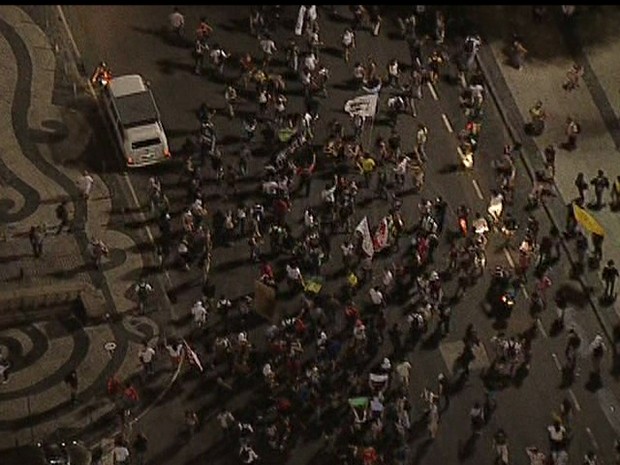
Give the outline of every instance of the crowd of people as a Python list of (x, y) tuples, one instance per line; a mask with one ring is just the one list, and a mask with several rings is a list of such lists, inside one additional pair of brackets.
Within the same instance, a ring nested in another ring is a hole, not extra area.
[[(381, 35), (383, 20), (379, 7), (350, 6), (351, 23), (344, 27), (338, 46), (351, 77), (351, 93), (390, 95), (374, 119), (384, 115), (390, 132), (365, 143), (369, 122), (357, 113), (345, 122), (335, 118), (322, 123), (321, 100), (329, 97), (331, 73), (323, 57), (322, 16), (338, 14), (334, 9), (301, 6), (291, 40), (277, 44), (275, 31), (282, 27), (280, 6), (253, 7), (248, 22), (261, 55), (246, 53), (236, 57), (213, 39), (217, 31), (202, 17), (193, 37), (194, 73), (216, 76), (226, 105), (223, 111), (203, 103), (198, 113), (196, 136), (188, 138), (182, 150), (185, 162), (179, 183), (187, 186), (187, 200), (178, 226), (162, 181), (155, 175), (149, 181), (150, 213), (159, 226), (158, 255), (161, 268), (201, 269), (203, 297), (190, 308), (194, 328), (188, 338), (165, 343), (175, 368), (185, 356), (194, 367), (212, 376), (221, 399), (250, 385), (256, 388), (254, 403), (234, 411), (225, 406), (215, 415), (225, 440), (242, 463), (254, 463), (267, 454), (288, 453), (298, 437), (323, 437), (322, 457), (331, 463), (363, 464), (410, 463), (410, 441), (424, 424), (429, 440), (440, 434), (442, 413), (447, 409), (458, 385), (467, 380), (482, 341), (471, 323), (462, 338), (463, 348), (450, 375), (441, 373), (416, 396), (411, 388), (413, 350), (424, 337), (446, 338), (451, 332), (456, 305), (486, 271), (492, 273), (497, 292), (487, 299), (489, 315), (508, 319), (517, 292), (534, 276), (530, 307), (536, 329), (537, 314), (549, 306), (549, 266), (560, 259), (562, 234), (556, 227), (543, 233), (535, 210), (553, 190), (553, 162), (538, 174), (528, 198), (528, 216), (522, 225), (516, 219), (514, 195), (520, 144), (506, 144), (493, 165), (498, 178), (485, 212), (455, 204), (456, 220), (451, 224), (448, 204), (440, 195), (430, 199), (425, 191), (425, 168), (435, 136), (419, 118), (417, 108), (427, 85), (437, 85), (440, 76), (448, 73), (459, 88), (459, 103), (468, 124), (458, 133), (456, 158), (462, 170), (474, 170), (486, 103), (485, 81), (475, 61), (483, 39), (474, 34), (467, 36), (454, 53), (448, 53), (444, 12), (420, 7), (398, 22), (411, 58), (407, 65), (391, 58), (383, 72), (373, 58), (357, 50), (358, 34)], [(470, 410), (472, 439), (480, 435), (497, 405), (492, 392), (527, 374), (535, 329), (511, 336), (501, 331), (487, 342), (494, 358), (484, 377), (488, 388)], [(216, 247), (247, 247), (247, 265), (256, 268), (256, 287), (234, 297), (216, 288), (210, 275)], [(527, 448), (532, 463), (567, 463), (570, 401), (564, 401), (556, 422), (549, 426), (549, 448)], [(501, 266), (487, 271), (487, 245), (493, 235), (516, 257), (513, 271)], [(241, 124), (239, 151), (228, 154), (222, 142), (218, 113)], [(509, 425), (492, 433), (497, 463), (509, 464)], [(579, 337), (571, 328), (566, 348), (565, 381), (574, 373)], [(169, 32), (176, 41), (188, 40), (183, 13), (176, 8), (170, 16)], [(600, 381), (600, 362), (606, 349), (599, 335), (590, 346), (593, 376)], [(297, 309), (282, 316), (268, 312), (280, 299), (301, 299)], [(399, 117), (410, 118), (414, 143), (409, 152), (398, 129)], [(301, 86), (305, 109), (299, 112), (289, 111), (290, 89)], [(612, 295), (618, 273), (611, 261), (605, 274), (607, 297)], [(252, 330), (252, 309), (270, 320), (263, 334)], [(531, 111), (533, 133), (544, 129), (542, 103)], [(328, 292), (326, 268), (337, 262), (339, 285)], [(381, 214), (375, 225), (363, 209), (368, 200), (377, 200)], [(147, 346), (141, 351), (147, 376), (152, 375), (155, 351)], [(152, 288), (144, 281), (135, 286), (142, 312)], [(405, 215), (402, 203), (416, 193), (417, 215)], [(191, 410), (186, 413), (186, 427), (192, 435), (201, 420)], [(239, 188), (259, 176), (258, 190), (247, 195)], [(208, 201), (207, 184), (217, 183), (220, 200)], [(443, 238), (451, 245), (445, 258), (434, 255)], [(271, 155), (260, 169), (255, 162), (258, 153)], [(585, 235), (575, 220), (566, 233)], [(457, 281), (454, 295), (447, 295), (446, 282)], [(419, 419), (413, 416), (419, 398), (424, 406)], [(516, 56), (515, 66), (521, 67), (525, 48)], [(319, 204), (308, 204), (313, 192), (318, 192)], [(103, 255), (104, 246), (94, 240), (93, 249)], [(332, 245), (338, 235), (345, 237), (337, 249)], [(402, 308), (396, 318), (388, 306)], [(574, 77), (566, 87), (577, 86)], [(545, 158), (552, 161), (551, 146)], [(587, 459), (596, 464), (594, 452)]]

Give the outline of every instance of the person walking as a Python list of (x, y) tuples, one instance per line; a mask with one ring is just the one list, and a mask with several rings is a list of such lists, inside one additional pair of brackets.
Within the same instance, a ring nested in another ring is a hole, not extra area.
[(344, 32), (342, 38), (343, 51), (344, 59), (345, 63), (349, 63), (351, 54), (356, 47), (356, 43), (355, 34), (351, 28), (347, 27)]
[(112, 453), (113, 461), (113, 465), (130, 465), (130, 451), (126, 446), (124, 441), (122, 437), (117, 437), (115, 440), (115, 444)]
[(603, 299), (609, 301), (615, 300), (615, 296), (614, 289), (616, 280), (620, 275), (618, 270), (613, 260), (609, 259), (602, 271), (602, 278), (605, 283), (605, 287)]
[[(575, 179), (574, 184), (578, 191), (579, 195), (579, 200), (581, 205), (585, 205), (585, 192), (589, 189), (589, 185), (585, 176), (583, 172), (579, 172)], [(572, 205), (570, 206), (571, 210), (572, 210)]]
[(230, 119), (234, 118), (235, 114), (234, 108), (236, 104), (237, 100), (237, 93), (236, 89), (232, 85), (228, 85), (225, 90), (224, 97), (226, 102), (227, 108), (227, 112)]
[(428, 129), (423, 123), (419, 123), (417, 128), (416, 135), (416, 142), (415, 149), (419, 157), (422, 161), (426, 161), (427, 159), (425, 148), (428, 138)]
[(143, 367), (144, 371), (147, 376), (154, 374), (153, 364), (153, 360), (156, 354), (154, 349), (147, 342), (143, 342), (143, 345), (138, 354), (139, 359)]
[(278, 51), (275, 43), (269, 34), (265, 34), (265, 35), (260, 41), (260, 47), (263, 53), (263, 68), (266, 69), (269, 65), (272, 59), (274, 54)]
[(70, 233), (71, 229), (69, 216), (69, 212), (67, 207), (68, 201), (64, 199), (56, 208), (56, 217), (60, 222), (56, 231), (56, 235), (59, 235), (66, 226), (67, 232)]
[(168, 17), (169, 29), (172, 34), (175, 41), (179, 41), (183, 37), (185, 24), (185, 19), (184, 15), (180, 12), (179, 8), (175, 6), (172, 12)]
[(606, 345), (604, 344), (603, 337), (598, 333), (594, 338), (589, 347), (589, 351), (591, 358), (591, 379), (595, 380), (600, 381), (600, 371), (602, 359), (606, 351)]
[(610, 185), (608, 178), (605, 176), (604, 171), (599, 169), (595, 178), (591, 180), (590, 184), (594, 186), (596, 201), (592, 207), (596, 209), (602, 208), (603, 204), (603, 194), (606, 189), (609, 189)]
[(40, 258), (43, 251), (43, 247), (44, 233), (41, 226), (31, 226), (29, 233), (29, 239), (33, 252), (34, 258)]
[(495, 465), (509, 465), (509, 457), (508, 440), (507, 435), (503, 429), (499, 428), (496, 432), (493, 437), (493, 447), (495, 451)]
[(443, 398), (444, 404), (443, 408), (444, 410), (448, 408), (450, 404), (450, 387), (449, 382), (447, 378), (443, 373), (439, 373), (437, 378), (438, 384), (437, 399), (438, 397), (438, 406)]
[(543, 102), (539, 100), (529, 109), (530, 122), (527, 128), (529, 133), (535, 136), (539, 136), (543, 133), (545, 126), (546, 113), (543, 107)]
[(472, 429), (472, 435), (473, 437), (481, 435), (481, 431), (485, 423), (484, 409), (478, 401), (475, 401), (469, 413), (471, 429)]
[(581, 128), (579, 124), (572, 117), (568, 117), (566, 121), (565, 133), (567, 137), (567, 141), (561, 145), (565, 150), (572, 151), (577, 148), (577, 135), (581, 132)]
[(205, 38), (199, 37), (195, 39), (194, 48), (194, 74), (199, 75), (203, 73), (204, 67), (204, 61), (205, 55), (209, 50), (207, 43)]
[(427, 427), (430, 437), (433, 441), (435, 439), (438, 431), (440, 417), (439, 412), (436, 396), (432, 396), (429, 403), (429, 409), (427, 415)]
[(146, 312), (148, 299), (153, 292), (153, 287), (144, 279), (146, 278), (142, 278), (135, 286), (134, 290), (138, 298), (138, 314), (143, 316)]
[(148, 439), (146, 435), (142, 431), (138, 431), (134, 440), (132, 447), (134, 454), (134, 465), (145, 465), (145, 458), (148, 448)]
[(82, 174), (78, 180), (77, 184), (83, 199), (88, 200), (91, 194), (94, 183), (94, 179), (87, 170), (84, 170)]

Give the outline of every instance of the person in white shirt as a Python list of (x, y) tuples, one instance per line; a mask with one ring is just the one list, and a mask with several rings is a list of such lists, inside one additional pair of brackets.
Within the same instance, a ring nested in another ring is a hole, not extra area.
[(225, 437), (225, 438), (230, 439), (233, 427), (235, 423), (235, 419), (231, 412), (228, 409), (224, 409), (217, 415), (217, 419)]
[(153, 359), (155, 355), (155, 350), (146, 343), (144, 343), (138, 354), (138, 356), (142, 364), (147, 375), (153, 374)]
[(369, 291), (369, 295), (372, 302), (375, 307), (380, 307), (384, 305), (385, 303), (383, 295), (381, 291), (376, 287), (372, 287)]
[(289, 281), (289, 285), (296, 286), (304, 286), (304, 280), (301, 271), (297, 265), (290, 266), (292, 265), (288, 264), (286, 266), (287, 280)]
[(224, 72), (224, 66), (225, 60), (230, 56), (226, 53), (222, 47), (217, 44), (214, 44), (210, 53), (210, 57), (214, 66), (218, 71), (221, 76)]
[(79, 178), (78, 183), (79, 188), (84, 199), (88, 200), (91, 193), (94, 182), (94, 178), (91, 176), (87, 170), (84, 170), (82, 176)]
[(263, 67), (268, 66), (275, 52), (277, 52), (277, 48), (274, 42), (269, 35), (265, 35), (265, 37), (260, 40), (260, 46), (263, 52)]
[(335, 197), (336, 185), (330, 187), (329, 183), (321, 193), (321, 198), (323, 202), (327, 204), (332, 205), (335, 203)]
[(170, 28), (173, 33), (179, 36), (182, 36), (185, 24), (185, 19), (183, 15), (180, 11), (178, 7), (174, 7), (173, 12), (169, 15), (168, 19)]
[(117, 443), (113, 450), (113, 465), (128, 465), (129, 461), (130, 453), (127, 447), (126, 447), (121, 443)]
[(194, 319), (195, 325), (199, 328), (203, 328), (206, 324), (208, 312), (204, 306), (202, 300), (198, 300), (191, 309), (191, 313)]
[(342, 39), (342, 43), (344, 50), (344, 60), (347, 64), (350, 59), (351, 52), (356, 46), (355, 34), (350, 28), (346, 28), (343, 34)]
[(396, 371), (403, 386), (406, 390), (409, 386), (410, 382), (410, 376), (412, 368), (411, 364), (408, 360), (404, 360), (396, 366)]
[(309, 72), (313, 72), (316, 70), (318, 63), (318, 59), (315, 54), (311, 52), (306, 55), (304, 59), (304, 65), (311, 71)]
[(384, 292), (389, 293), (389, 292), (392, 288), (394, 283), (394, 277), (393, 272), (389, 268), (385, 268), (383, 272), (382, 281), (383, 288)]
[(240, 449), (239, 454), (243, 463), (247, 464), (251, 464), (255, 462), (259, 457), (250, 445), (246, 444), (242, 445)]
[(394, 58), (388, 63), (387, 68), (388, 80), (388, 85), (392, 87), (399, 88), (400, 86), (399, 80), (400, 76), (400, 72), (398, 60)]
[(492, 194), (487, 211), (496, 222), (500, 222), (503, 210), (503, 196), (500, 192), (492, 191), (491, 194)]

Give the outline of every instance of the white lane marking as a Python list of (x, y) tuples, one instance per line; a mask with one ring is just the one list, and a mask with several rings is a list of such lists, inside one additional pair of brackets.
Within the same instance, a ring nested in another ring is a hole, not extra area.
[(435, 101), (439, 100), (438, 94), (437, 93), (434, 87), (431, 82), (427, 82), (427, 85), (430, 91), (432, 96)]
[(537, 325), (540, 332), (546, 340), (548, 337), (548, 336), (541, 320), (539, 319), (541, 318), (537, 318)]
[(515, 268), (515, 264), (510, 253), (509, 252), (505, 247), (503, 250), (503, 251), (506, 258), (511, 267), (511, 268)]
[(581, 411), (581, 407), (572, 389), (569, 389), (569, 394), (571, 398), (571, 400), (577, 412), (579, 412)]
[(478, 183), (475, 179), (472, 179), (472, 182), (474, 186), (474, 188), (479, 199), (484, 199), (482, 192)]
[(552, 358), (557, 369), (561, 372), (562, 370), (562, 368), (557, 356), (555, 353), (552, 353)]
[(586, 432), (588, 435), (595, 450), (597, 451), (599, 450), (599, 446), (590, 428), (588, 427), (586, 427)]
[(449, 133), (453, 133), (453, 128), (448, 118), (445, 114), (442, 113), (442, 119), (446, 128)]

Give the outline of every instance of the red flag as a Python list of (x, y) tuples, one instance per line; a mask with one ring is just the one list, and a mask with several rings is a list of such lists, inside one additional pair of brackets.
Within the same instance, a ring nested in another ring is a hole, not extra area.
[(361, 234), (363, 240), (362, 243), (362, 248), (365, 253), (370, 257), (372, 257), (374, 253), (373, 242), (370, 232), (368, 221), (368, 217), (364, 217), (360, 222), (356, 228), (355, 231)]
[(389, 235), (389, 231), (388, 220), (384, 217), (380, 222), (378, 227), (375, 233), (373, 240), (374, 251), (379, 252), (387, 246)]

